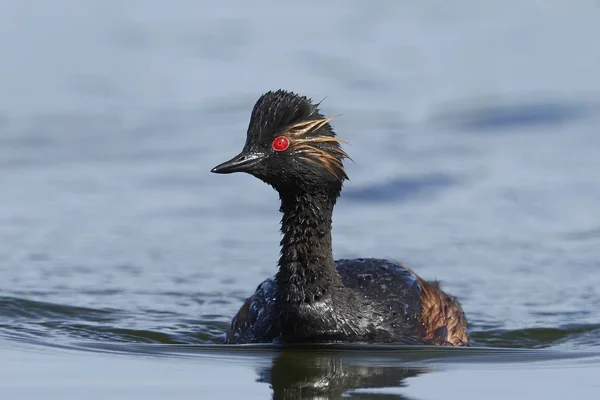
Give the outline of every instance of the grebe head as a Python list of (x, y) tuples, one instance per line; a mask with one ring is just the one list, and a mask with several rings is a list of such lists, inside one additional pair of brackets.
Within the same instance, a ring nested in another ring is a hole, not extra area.
[(317, 191), (324, 188), (339, 194), (343, 182), (347, 177), (342, 161), (349, 157), (340, 147), (341, 140), (336, 137), (330, 123), (333, 118), (326, 118), (319, 112), (318, 104), (313, 104), (311, 100), (303, 96), (282, 90), (268, 92), (260, 97), (256, 103), (252, 112), (245, 145), (241, 153), (229, 160), (213, 168), (211, 172), (220, 173), (247, 172), (271, 185), (280, 192), (291, 191)]

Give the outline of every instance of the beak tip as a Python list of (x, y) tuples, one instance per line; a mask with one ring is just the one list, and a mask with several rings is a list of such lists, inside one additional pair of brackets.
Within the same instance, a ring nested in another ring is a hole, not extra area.
[(220, 174), (228, 174), (238, 172), (250, 172), (259, 161), (266, 156), (262, 153), (242, 152), (235, 157), (230, 160), (216, 166), (211, 169), (210, 172)]
[(209, 171), (212, 173), (220, 174), (227, 173), (227, 168), (223, 168), (223, 166), (221, 165), (219, 165), (214, 167)]

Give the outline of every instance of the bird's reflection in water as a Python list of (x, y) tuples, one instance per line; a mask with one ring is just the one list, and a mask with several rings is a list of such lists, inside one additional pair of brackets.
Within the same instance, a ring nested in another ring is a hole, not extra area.
[[(419, 368), (411, 367), (401, 364), (394, 366), (388, 365), (377, 365), (367, 359), (353, 359), (341, 353), (322, 353), (293, 351), (295, 352), (284, 352), (274, 359), (271, 367), (262, 369), (258, 371), (259, 376), (258, 381), (270, 384), (273, 391), (273, 400), (288, 399), (338, 399), (342, 398), (353, 399), (409, 399), (403, 395), (386, 392), (380, 388), (389, 388), (406, 386), (405, 379), (427, 372), (426, 368)], [(381, 389), (376, 391), (368, 391), (375, 388)]]

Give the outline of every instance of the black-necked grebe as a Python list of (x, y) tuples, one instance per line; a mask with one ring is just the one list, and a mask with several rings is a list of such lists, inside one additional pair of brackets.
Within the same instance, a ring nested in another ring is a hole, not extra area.
[(331, 118), (325, 118), (308, 98), (287, 91), (280, 90), (264, 94), (256, 103), (252, 112), (245, 145), (241, 154), (211, 170), (216, 173), (248, 172), (276, 189), (281, 199), (282, 225), (281, 254), (278, 273), (258, 286), (255, 294), (248, 298), (234, 318), (225, 339), (227, 343), (340, 341), (347, 342), (389, 342), (459, 346), (470, 344), (466, 318), (458, 301), (440, 290), (438, 283), (424, 281), (409, 269), (393, 261), (369, 258), (337, 261), (333, 259), (331, 229), (333, 208), (347, 178), (342, 161), (349, 157), (341, 148), (330, 124)]

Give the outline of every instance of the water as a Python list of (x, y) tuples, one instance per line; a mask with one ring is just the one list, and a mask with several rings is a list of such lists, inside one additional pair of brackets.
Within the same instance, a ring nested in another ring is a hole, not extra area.
[[(352, 398), (597, 398), (600, 391), (600, 260), (599, 181), (600, 71), (600, 5), (593, 0), (567, 3), (526, 1), (392, 2), (271, 3), (174, 1), (104, 2), (66, 0), (33, 6), (17, 1), (0, 1), (0, 202), (0, 393), (3, 398), (338, 398), (343, 395)], [(251, 107), (261, 92), (281, 87), (322, 99), (326, 115), (344, 114), (333, 124), (355, 162), (347, 165), (350, 178), (334, 215), (334, 249), (336, 257), (378, 256), (399, 259), (428, 279), (439, 278), (447, 291), (459, 297), (471, 322), (476, 349), (334, 346), (288, 349), (271, 346), (218, 346), (232, 315), (260, 281), (274, 273), (279, 241), (277, 194), (249, 175), (216, 176), (208, 170), (241, 150)]]

